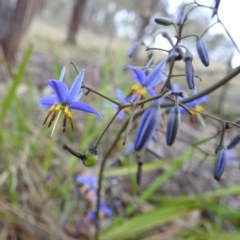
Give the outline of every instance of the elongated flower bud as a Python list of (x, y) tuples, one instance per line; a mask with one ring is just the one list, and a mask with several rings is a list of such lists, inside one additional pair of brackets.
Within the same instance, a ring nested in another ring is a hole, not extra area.
[(227, 149), (231, 149), (235, 147), (240, 141), (240, 136), (238, 135), (234, 137), (230, 142), (227, 147)]
[(193, 58), (192, 54), (188, 51), (187, 51), (184, 56), (185, 68), (185, 73), (186, 79), (189, 89), (193, 89), (195, 88), (194, 77), (194, 71), (192, 63)]
[(158, 102), (156, 102), (145, 111), (142, 117), (139, 125), (137, 131), (136, 136), (134, 142), (134, 147), (136, 151), (140, 151), (145, 148), (150, 140), (151, 140), (154, 133), (157, 128), (160, 118), (160, 107)]
[(176, 138), (178, 131), (180, 123), (180, 115), (178, 107), (174, 107), (174, 108), (170, 113), (167, 124), (166, 137), (166, 142), (168, 146), (171, 146), (174, 142)]
[(164, 26), (168, 26), (173, 24), (173, 23), (170, 19), (162, 17), (160, 18), (155, 18), (155, 21), (156, 23)]
[(200, 59), (204, 66), (208, 67), (209, 65), (209, 61), (208, 50), (206, 45), (202, 38), (197, 37), (196, 44), (198, 55)]
[(134, 41), (128, 53), (128, 57), (132, 57), (137, 51), (140, 45), (140, 42), (139, 41), (135, 41), (135, 43)]
[(98, 157), (98, 152), (96, 148), (92, 148), (86, 151), (85, 160), (83, 162), (84, 165), (88, 167), (91, 166), (95, 165), (97, 163)]
[(214, 176), (215, 180), (220, 181), (220, 179), (222, 175), (226, 165), (227, 157), (227, 152), (225, 147), (221, 146), (218, 150), (214, 165)]
[(183, 24), (187, 19), (187, 15), (184, 9), (185, 8), (181, 8), (178, 13), (177, 15), (176, 22), (178, 26), (184, 25)]

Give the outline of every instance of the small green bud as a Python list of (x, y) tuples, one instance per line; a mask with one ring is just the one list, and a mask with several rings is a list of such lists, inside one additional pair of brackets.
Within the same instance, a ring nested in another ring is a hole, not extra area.
[(155, 18), (155, 22), (158, 24), (165, 26), (169, 26), (173, 24), (173, 23), (170, 19), (162, 17), (160, 18)]
[(98, 159), (98, 152), (96, 148), (92, 148), (86, 151), (85, 159), (83, 160), (83, 164), (88, 167), (92, 166), (96, 164)]

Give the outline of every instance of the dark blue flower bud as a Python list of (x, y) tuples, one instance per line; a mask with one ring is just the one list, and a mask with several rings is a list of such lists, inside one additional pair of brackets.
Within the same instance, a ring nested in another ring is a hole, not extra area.
[(166, 142), (168, 146), (171, 146), (174, 142), (176, 138), (178, 131), (180, 123), (180, 115), (178, 107), (174, 107), (172, 111), (170, 113), (167, 124), (166, 137)]
[(176, 22), (178, 26), (184, 25), (183, 24), (187, 19), (187, 15), (184, 9), (185, 8), (181, 8), (178, 13), (177, 15)]
[(186, 79), (189, 89), (193, 89), (195, 88), (194, 77), (194, 71), (192, 63), (193, 58), (192, 54), (188, 51), (187, 51), (184, 56), (185, 68), (185, 73)]
[(135, 41), (135, 43), (134, 41), (128, 53), (128, 57), (132, 57), (137, 51), (140, 45), (140, 42), (139, 41)]
[(206, 45), (202, 38), (198, 37), (197, 36), (196, 44), (198, 55), (200, 59), (204, 66), (208, 67), (209, 65), (209, 61), (208, 50)]
[(240, 136), (238, 135), (234, 137), (230, 142), (227, 147), (227, 149), (231, 149), (235, 147), (240, 141)]
[(148, 143), (152, 138), (155, 131), (156, 130), (159, 123), (160, 117), (160, 107), (158, 102), (156, 102), (145, 111), (142, 117), (139, 125), (137, 131), (136, 136), (134, 142), (134, 147), (136, 151), (140, 151), (146, 147)]
[(156, 23), (164, 26), (168, 26), (173, 24), (173, 23), (170, 19), (162, 17), (160, 18), (155, 18), (155, 21)]
[(219, 147), (215, 161), (214, 166), (214, 176), (215, 180), (220, 181), (220, 179), (222, 175), (226, 165), (227, 157), (227, 152), (225, 147), (221, 146), (222, 147)]

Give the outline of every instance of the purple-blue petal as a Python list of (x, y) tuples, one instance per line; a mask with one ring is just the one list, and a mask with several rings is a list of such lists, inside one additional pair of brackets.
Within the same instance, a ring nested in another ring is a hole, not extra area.
[(84, 74), (85, 70), (82, 70), (76, 78), (73, 84), (72, 85), (70, 90), (69, 93), (67, 100), (68, 103), (75, 102), (79, 100), (81, 96), (80, 92), (84, 76)]
[(124, 93), (119, 89), (118, 90), (117, 88), (116, 93), (122, 104), (126, 103), (126, 97)]
[(62, 69), (59, 80), (60, 81), (62, 82), (65, 74), (66, 67), (64, 66)]
[(95, 114), (99, 119), (102, 119), (102, 117), (97, 111), (87, 104), (86, 104), (82, 102), (73, 102), (69, 104), (70, 109), (73, 109), (87, 112)]
[(111, 208), (110, 208), (105, 205), (104, 205), (100, 207), (100, 211), (102, 212), (107, 216), (112, 216), (113, 213)]
[(157, 84), (163, 80), (162, 73), (166, 65), (166, 63), (167, 62), (164, 61), (160, 62), (148, 76), (146, 80), (143, 84), (147, 87), (153, 87), (157, 85)]
[(129, 65), (127, 66), (133, 71), (134, 71), (137, 77), (136, 79), (134, 76), (134, 80), (138, 81), (142, 86), (143, 84), (146, 80), (146, 76), (144, 72), (144, 71), (141, 70), (133, 66)]
[(57, 97), (55, 95), (51, 94), (48, 95), (44, 97), (39, 100), (39, 105), (40, 103), (41, 107), (47, 109), (54, 105), (58, 104), (59, 103)]
[(147, 88), (147, 90), (152, 97), (156, 96), (156, 93), (154, 89), (152, 88)]
[(68, 94), (68, 86), (63, 82), (62, 82), (55, 80), (49, 80), (48, 83), (52, 88), (57, 98), (60, 103), (66, 103), (66, 101)]
[(125, 116), (125, 114), (124, 110), (122, 110), (118, 113), (117, 117), (119, 120), (123, 120)]

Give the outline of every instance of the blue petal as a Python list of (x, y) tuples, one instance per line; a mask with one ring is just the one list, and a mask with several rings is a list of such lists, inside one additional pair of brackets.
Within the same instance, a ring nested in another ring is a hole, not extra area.
[(160, 62), (148, 76), (146, 80), (143, 84), (148, 87), (152, 87), (156, 86), (159, 82), (163, 80), (162, 73), (166, 65), (166, 63), (167, 62), (164, 61)]
[(46, 108), (47, 109), (54, 105), (58, 104), (58, 100), (56, 96), (52, 94), (48, 95), (44, 97), (39, 100), (39, 104), (40, 104), (42, 108)]
[(119, 120), (123, 120), (125, 116), (124, 110), (121, 110), (117, 116), (117, 117)]
[(59, 80), (61, 83), (63, 80), (66, 68), (65, 65), (62, 69)]
[(78, 76), (76, 78), (69, 92), (69, 94), (67, 100), (68, 103), (74, 102), (79, 100), (81, 96), (82, 95), (80, 89), (81, 91), (82, 81), (83, 83), (84, 74), (85, 70), (82, 70)]
[(99, 119), (102, 119), (102, 116), (95, 110), (90, 106), (84, 103), (80, 102), (73, 102), (69, 104), (70, 109), (74, 109), (87, 112), (95, 114)]
[(156, 96), (156, 93), (154, 89), (152, 88), (147, 88), (147, 90), (152, 97)]
[(110, 217), (111, 215), (112, 217), (113, 212), (112, 214), (112, 209), (106, 206), (101, 206), (100, 209), (100, 211), (104, 213), (105, 215)]
[(117, 88), (116, 93), (122, 104), (124, 104), (126, 101), (126, 97), (123, 92), (119, 89), (118, 90)]
[(55, 80), (49, 80), (48, 83), (52, 88), (57, 98), (60, 103), (66, 103), (66, 101), (68, 94), (68, 86), (63, 82), (62, 82)]
[(134, 78), (134, 80), (138, 81), (142, 86), (145, 81), (146, 77), (145, 73), (141, 70), (133, 66), (129, 65), (128, 66), (129, 68), (134, 71), (137, 77), (138, 78)]

